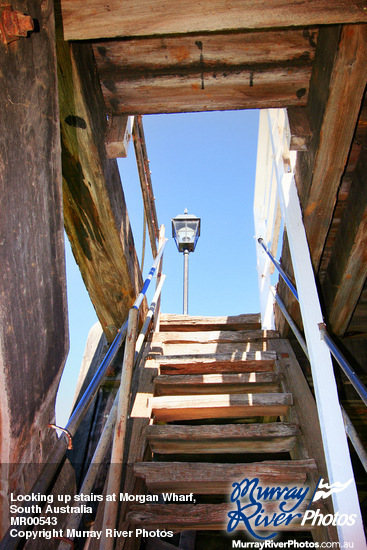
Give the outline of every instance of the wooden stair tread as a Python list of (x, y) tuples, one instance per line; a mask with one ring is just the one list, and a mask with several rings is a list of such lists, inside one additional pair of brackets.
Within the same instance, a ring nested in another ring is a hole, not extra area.
[(154, 359), (160, 367), (160, 374), (205, 374), (249, 372), (267, 372), (273, 369), (277, 354), (273, 351), (254, 351), (246, 352), (236, 351), (233, 353), (199, 354), (189, 355), (154, 356), (150, 355), (149, 359)]
[(174, 396), (153, 397), (151, 400), (152, 412), (157, 421), (165, 421), (199, 419), (210, 418), (237, 418), (259, 416), (281, 416), (286, 414), (290, 405), (293, 403), (292, 395), (287, 393), (256, 393), (254, 394), (220, 394), (208, 395)]
[[(131, 505), (130, 511), (127, 515), (127, 521), (134, 525), (141, 524), (148, 528), (157, 527), (178, 531), (187, 530), (221, 530), (225, 531), (228, 524), (228, 512), (236, 509), (235, 503), (213, 504), (151, 504)], [(299, 530), (307, 531), (312, 529), (311, 525), (300, 526), (295, 521), (288, 526), (283, 524), (276, 526), (272, 525), (257, 527), (257, 531), (264, 530), (277, 531), (284, 530), (288, 530), (292, 531)], [(279, 514), (279, 502), (275, 501), (263, 501), (263, 515), (272, 516), (274, 512)], [(306, 510), (309, 505), (309, 501), (305, 499), (297, 509), (297, 512), (302, 512)], [(242, 523), (239, 529), (243, 530), (244, 527)], [(292, 501), (288, 501), (290, 507)]]
[(246, 314), (234, 316), (212, 316), (208, 317), (202, 316), (191, 316), (175, 314), (161, 314), (160, 319), (160, 330), (165, 332), (192, 331), (225, 330), (255, 330), (261, 328), (261, 323), (260, 314)]
[(170, 375), (160, 375), (155, 378), (155, 392), (157, 396), (170, 395), (182, 395), (226, 393), (267, 392), (278, 392), (280, 388), (281, 377), (277, 374), (273, 372), (262, 372), (258, 373), (253, 372), (249, 373), (223, 374)]
[(207, 331), (185, 332), (161, 332), (153, 334), (152, 344), (195, 344), (199, 343), (203, 344), (214, 343), (229, 343), (244, 343), (254, 341), (261, 341), (279, 337), (279, 332), (272, 330), (264, 330), (258, 329), (256, 330), (228, 331)]
[(230, 494), (232, 489), (232, 483), (247, 478), (258, 478), (261, 483), (268, 485), (291, 484), (301, 486), (305, 484), (309, 472), (316, 473), (317, 469), (314, 459), (302, 460), (266, 461), (243, 464), (196, 463), (178, 462), (146, 462), (134, 464), (134, 475), (144, 479), (149, 491), (154, 493), (167, 492), (172, 492), (184, 494)]
[(163, 425), (150, 425), (145, 428), (145, 434), (153, 452), (163, 454), (192, 454), (225, 453), (276, 452), (289, 452), (293, 447), (297, 439), (301, 434), (299, 427), (295, 424), (279, 422), (268, 423), (208, 425), (197, 426)]
[(177, 344), (175, 343), (159, 343), (154, 342), (152, 350), (158, 352), (163, 355), (185, 355), (220, 354), (236, 355), (240, 353), (249, 352), (259, 352), (269, 350), (271, 340), (265, 339), (267, 340), (252, 340), (245, 342), (233, 342), (229, 343), (225, 342), (204, 342), (188, 343), (182, 342)]

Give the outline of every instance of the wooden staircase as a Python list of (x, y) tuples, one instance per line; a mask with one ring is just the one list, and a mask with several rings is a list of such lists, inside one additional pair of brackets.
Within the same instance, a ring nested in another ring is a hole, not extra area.
[[(244, 315), (228, 318), (161, 315), (160, 332), (153, 335), (147, 360), (154, 373), (154, 394), (150, 400), (151, 422), (142, 430), (151, 451), (152, 461), (136, 461), (133, 470), (134, 477), (143, 480), (150, 494), (176, 493), (179, 500), (154, 503), (132, 505), (126, 519), (131, 526), (180, 532), (195, 531), (199, 537), (195, 546), (191, 537), (191, 548), (231, 548), (227, 535), (226, 542), (202, 542), (207, 537), (226, 532), (229, 511), (236, 505), (230, 502), (233, 482), (257, 477), (262, 485), (310, 486), (309, 499), (320, 475), (326, 477), (319, 427), (314, 401), (288, 340), (280, 340), (277, 332), (260, 330), (258, 315)], [(275, 531), (290, 530), (289, 538), (301, 535), (309, 540), (311, 529), (313, 538), (320, 541), (334, 540), (336, 534), (330, 529), (296, 525), (293, 521), (291, 525), (261, 527), (263, 536)], [(175, 548), (169, 539), (149, 539), (147, 549)], [(264, 501), (264, 514), (273, 515), (278, 502)], [(243, 526), (232, 533), (235, 539), (243, 537)], [(307, 509), (310, 501), (305, 499), (299, 512)], [(178, 548), (189, 548), (186, 543)]]

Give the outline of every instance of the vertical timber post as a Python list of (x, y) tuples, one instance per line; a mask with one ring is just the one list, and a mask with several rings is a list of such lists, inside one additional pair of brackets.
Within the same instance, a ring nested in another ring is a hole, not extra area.
[(107, 495), (115, 495), (115, 500), (105, 502), (101, 542), (101, 547), (105, 550), (112, 550), (114, 546), (115, 537), (106, 537), (106, 529), (115, 529), (119, 504), (119, 495), (122, 473), (124, 453), (130, 396), (131, 381), (135, 359), (135, 348), (137, 336), (139, 313), (139, 308), (132, 307), (129, 312), (127, 332), (119, 392), (119, 396), (116, 422), (111, 457), (107, 488)]

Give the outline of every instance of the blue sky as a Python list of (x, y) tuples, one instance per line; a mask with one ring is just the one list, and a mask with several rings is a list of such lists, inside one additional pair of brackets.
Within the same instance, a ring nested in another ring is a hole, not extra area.
[[(171, 218), (183, 213), (185, 209), (201, 218), (201, 234), (195, 252), (189, 256), (189, 315), (234, 315), (244, 313), (257, 313), (259, 309), (253, 215), (253, 206), (259, 111), (230, 111), (220, 112), (143, 116), (143, 122), (159, 224), (165, 224), (168, 241), (165, 252), (163, 271), (167, 276), (162, 295), (162, 312), (182, 314), (183, 255), (178, 252), (171, 235)], [(57, 423), (65, 426), (69, 414), (77, 378), (89, 329), (97, 321), (96, 316), (67, 242), (66, 252), (70, 342), (70, 350), (56, 405)], [(143, 226), (143, 206), (133, 144), (130, 144), (128, 157), (118, 161), (124, 191), (139, 260), (141, 259)], [(147, 233), (146, 254), (143, 275), (145, 279), (152, 263), (149, 238)]]

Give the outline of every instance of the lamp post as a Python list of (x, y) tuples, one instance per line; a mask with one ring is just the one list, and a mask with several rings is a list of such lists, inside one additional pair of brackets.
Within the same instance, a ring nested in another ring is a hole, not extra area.
[(172, 235), (175, 240), (178, 250), (184, 254), (184, 278), (183, 301), (183, 314), (188, 315), (188, 261), (189, 253), (194, 251), (196, 246), (197, 241), (200, 234), (200, 218), (193, 215), (189, 215), (186, 208), (183, 215), (179, 215), (172, 219)]

